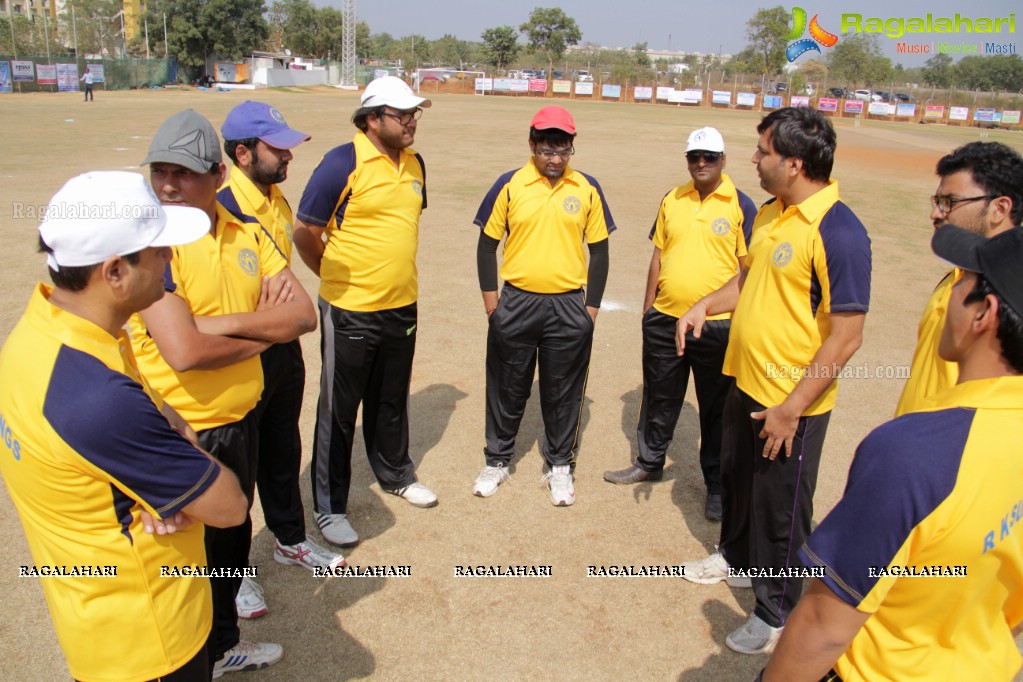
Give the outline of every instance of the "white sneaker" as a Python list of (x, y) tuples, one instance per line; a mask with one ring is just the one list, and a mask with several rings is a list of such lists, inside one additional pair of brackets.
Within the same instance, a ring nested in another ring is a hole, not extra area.
[(278, 540), (274, 551), (273, 558), (278, 563), (286, 565), (299, 565), (313, 571), (317, 568), (338, 568), (346, 565), (344, 557), (340, 554), (330, 551), (310, 540), (306, 539), (302, 542), (292, 546), (282, 545)]
[(226, 651), (221, 659), (214, 664), (213, 675), (214, 679), (221, 677), (224, 673), (250, 671), (267, 667), (279, 661), (283, 656), (283, 649), (281, 645), (272, 643), (257, 643), (241, 640), (236, 646)]
[(756, 615), (751, 614), (745, 624), (727, 636), (725, 641), (727, 646), (734, 651), (743, 654), (751, 654), (772, 653), (784, 628), (770, 626)]
[(486, 498), (492, 496), (496, 492), (499, 485), (503, 482), (509, 480), (509, 475), (506, 468), (502, 465), (496, 466), (492, 466), (486, 465), (477, 478), (473, 486), (473, 494), (477, 496)]
[(359, 539), (358, 535), (349, 522), (345, 514), (316, 514), (317, 523), (324, 538), (329, 542), (344, 547), (352, 546), (358, 543)]
[(264, 597), (262, 587), (250, 578), (244, 576), (235, 600), (237, 616), (243, 619), (253, 619), (258, 618), (267, 614), (268, 610)]
[(571, 506), (575, 501), (573, 479), (570, 465), (560, 465), (551, 467), (549, 472), (544, 475), (542, 479), (547, 482), (550, 492), (550, 498), (551, 502), (554, 506), (563, 507)]
[(725, 580), (729, 586), (739, 588), (752, 588), (750, 577), (740, 576), (729, 577), (729, 565), (720, 552), (716, 552), (699, 561), (683, 562), (684, 578), (691, 582), (708, 585), (717, 583)]
[(396, 489), (384, 489), (385, 492), (401, 497), (414, 506), (424, 508), (429, 508), (438, 504), (437, 496), (429, 489), (417, 481), (407, 486)]

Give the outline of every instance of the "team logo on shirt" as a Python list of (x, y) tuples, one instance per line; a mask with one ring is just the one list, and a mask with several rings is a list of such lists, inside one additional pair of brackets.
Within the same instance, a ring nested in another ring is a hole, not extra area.
[(730, 225), (727, 219), (723, 218), (717, 218), (712, 224), (711, 228), (715, 235), (722, 236), (727, 235), (730, 229)]
[(258, 258), (255, 252), (250, 249), (244, 249), (239, 252), (238, 259), (239, 266), (245, 274), (252, 276), (257, 275), (258, 265)]
[(421, 197), (423, 193), (423, 187), (422, 182), (417, 179), (413, 179), (411, 183), (413, 191), (419, 196)]
[(784, 267), (791, 261), (793, 254), (793, 248), (789, 242), (784, 242), (776, 247), (772, 254), (772, 260), (775, 265), (779, 267)]
[(576, 196), (568, 196), (563, 202), (563, 210), (570, 215), (575, 215), (581, 210), (581, 202)]

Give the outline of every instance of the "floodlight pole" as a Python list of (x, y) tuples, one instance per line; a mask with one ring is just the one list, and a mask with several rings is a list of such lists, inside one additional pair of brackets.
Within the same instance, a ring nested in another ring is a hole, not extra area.
[(343, 22), (340, 87), (347, 89), (354, 89), (358, 87), (356, 80), (356, 0), (344, 0), (343, 9)]
[(79, 57), (77, 38), (77, 31), (75, 13), (74, 6), (71, 2), (72, 23), (73, 35), (75, 52), (76, 64)]

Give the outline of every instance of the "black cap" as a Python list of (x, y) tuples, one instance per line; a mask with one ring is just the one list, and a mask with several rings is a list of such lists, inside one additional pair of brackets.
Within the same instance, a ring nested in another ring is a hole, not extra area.
[(991, 238), (947, 223), (936, 230), (932, 239), (932, 249), (936, 255), (965, 270), (982, 274), (1002, 300), (1019, 316), (1023, 318), (1023, 228), (1016, 227)]

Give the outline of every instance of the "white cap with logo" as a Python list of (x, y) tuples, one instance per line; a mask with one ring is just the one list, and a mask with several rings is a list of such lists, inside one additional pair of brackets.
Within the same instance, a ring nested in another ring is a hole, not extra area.
[(417, 96), (408, 84), (396, 76), (385, 76), (372, 81), (367, 86), (361, 97), (361, 106), (366, 107), (388, 106), (400, 110), (409, 110), (417, 107), (428, 108), (433, 103), (428, 99)]
[(722, 136), (718, 130), (712, 127), (705, 127), (694, 131), (690, 135), (687, 142), (686, 152), (699, 150), (703, 151), (723, 153), (725, 149), (724, 141)]
[(72, 178), (51, 199), (39, 231), (41, 239), (53, 252), (47, 254), (48, 265), (57, 272), (62, 267), (80, 267), (98, 264), (111, 257), (132, 254), (149, 247), (176, 246), (196, 241), (210, 230), (209, 216), (200, 209), (178, 206), (163, 206), (141, 174), (119, 171), (93, 171)]

